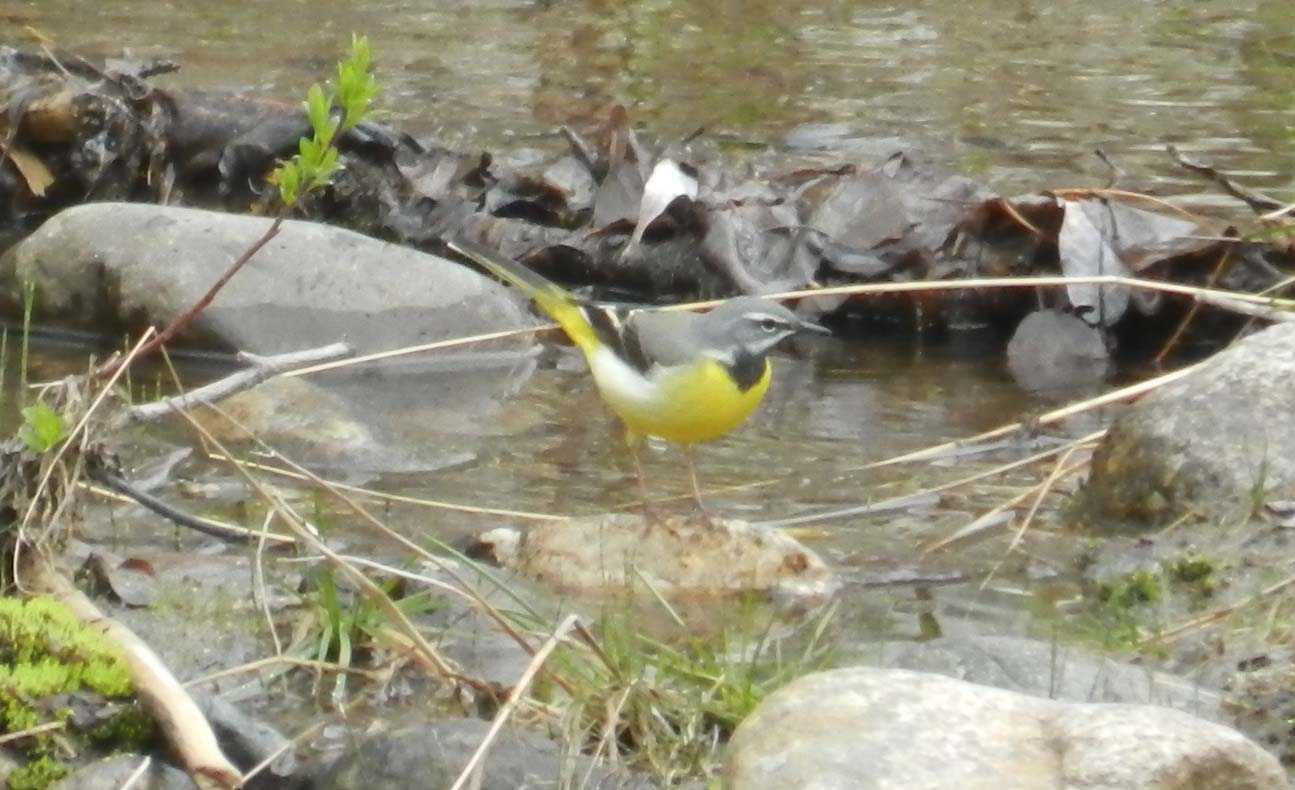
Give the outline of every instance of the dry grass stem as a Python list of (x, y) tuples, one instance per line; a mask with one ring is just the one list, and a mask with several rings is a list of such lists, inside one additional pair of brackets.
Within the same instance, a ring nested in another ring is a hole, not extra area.
[(481, 743), (464, 766), (450, 790), (463, 790), (470, 777), (474, 775), (503, 726), (511, 716), (525, 696), (533, 680), (558, 644), (567, 637), (579, 620), (575, 614), (567, 616), (534, 655), (525, 670), (511, 689), (507, 699), (497, 713)]
[(559, 328), (555, 323), (546, 323), (528, 327), (522, 327), (438, 341), (363, 355), (338, 361), (323, 363), (291, 371), (283, 375), (290, 376), (300, 376), (420, 353), (457, 347), (494, 340), (530, 335)]
[(1110, 197), (1123, 198), (1147, 202), (1169, 210), (1191, 220), (1199, 220), (1198, 215), (1164, 199), (1152, 195), (1124, 190), (1107, 188), (1081, 188), (1050, 190), (1052, 194), (1067, 200), (1085, 199), (1091, 197)]
[(138, 782), (150, 766), (152, 761), (152, 756), (145, 756), (133, 772), (127, 777), (118, 790), (131, 790)]
[(1209, 611), (1148, 638), (1148, 642), (1162, 642), (1174, 639), (1210, 623), (1221, 620), (1246, 607), (1295, 585), (1295, 576), (1290, 576), (1230, 605)]
[(564, 521), (572, 518), (565, 515), (476, 506), (395, 494), (329, 480), (304, 472), (251, 461), (237, 461), (226, 455), (218, 453), (207, 453), (209, 460), (225, 463), (241, 463), (251, 469), (316, 485), (329, 489), (348, 492), (379, 501), (396, 504), (403, 504), (431, 509), (438, 509), (480, 515), (539, 521)]
[(14, 741), (22, 740), (42, 733), (64, 729), (66, 726), (66, 722), (61, 720), (47, 722), (24, 729), (0, 734), (0, 745)]
[(182, 685), (187, 687), (205, 684), (227, 678), (250, 673), (273, 667), (300, 667), (314, 670), (318, 672), (331, 672), (352, 674), (376, 681), (382, 679), (382, 674), (374, 671), (328, 662), (281, 654), (256, 660), (205, 675), (186, 681)]
[(1030, 428), (1052, 425), (1072, 416), (1112, 404), (1134, 399), (1167, 384), (1180, 379), (1202, 368), (1209, 361), (1206, 360), (1157, 377), (1118, 389), (1044, 413), (1033, 420), (1010, 423), (969, 437), (928, 447), (858, 467), (857, 471), (871, 470), (914, 461), (927, 460), (940, 454), (970, 444), (974, 444), (1000, 438)]
[(323, 729), (327, 722), (320, 720), (289, 739), (278, 748), (266, 756), (243, 775), (243, 785), (247, 784), (257, 775), (290, 749), (294, 749), (303, 741)]
[[(341, 573), (412, 640), (419, 654), (438, 675), (448, 680), (475, 684), (451, 666), (422, 635), (404, 613), (382, 590), (355, 567), (346, 562), (315, 535), (313, 530), (299, 514), (278, 494), (270, 490), (244, 467), (235, 461), (234, 468), (268, 505), (274, 509), (304, 544), (325, 557), (331, 565)], [(208, 442), (227, 457), (232, 457), (226, 448), (203, 426), (187, 412), (181, 411), (180, 415)]]

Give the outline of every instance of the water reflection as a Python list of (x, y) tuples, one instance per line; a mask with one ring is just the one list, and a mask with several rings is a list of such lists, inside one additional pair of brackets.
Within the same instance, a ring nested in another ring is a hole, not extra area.
[(895, 145), (916, 144), (957, 170), (986, 178), (1004, 192), (1105, 183), (1110, 172), (1090, 151), (1100, 145), (1128, 174), (1129, 185), (1183, 197), (1185, 203), (1207, 207), (1222, 203), (1163, 156), (1166, 141), (1253, 176), (1255, 186), (1290, 189), (1287, 127), (1295, 122), (1295, 38), (1285, 0), (1208, 0), (1186, 3), (1060, 2), (1049, 0), (890, 3), (831, 0), (686, 2), (682, 0), (449, 3), (396, 0), (359, 5), (332, 0), (182, 4), (160, 0), (109, 0), (91, 5), (66, 0), (23, 0), (0, 12), (0, 43), (23, 43), (25, 24), (40, 30), (71, 51), (175, 59), (184, 69), (165, 84), (243, 90), (284, 98), (299, 96), (307, 83), (327, 76), (350, 31), (365, 32), (373, 39), (391, 120), (420, 133), (442, 133), (462, 146), (509, 147), (525, 136), (560, 146), (551, 130), (614, 102), (629, 103), (633, 118), (668, 140), (703, 126), (718, 140), (760, 147), (773, 145), (802, 124), (836, 124), (849, 131), (817, 157), (871, 159)]

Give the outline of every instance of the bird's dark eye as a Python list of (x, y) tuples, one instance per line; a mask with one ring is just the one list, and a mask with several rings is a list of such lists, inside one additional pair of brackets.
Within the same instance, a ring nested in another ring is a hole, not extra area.
[(772, 333), (778, 330), (779, 326), (778, 322), (771, 318), (764, 318), (759, 321), (759, 326), (761, 330), (767, 333)]

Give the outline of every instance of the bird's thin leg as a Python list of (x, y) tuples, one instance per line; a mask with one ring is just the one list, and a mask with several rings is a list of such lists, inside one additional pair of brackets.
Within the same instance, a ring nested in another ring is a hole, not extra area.
[(702, 498), (702, 493), (696, 470), (695, 455), (695, 449), (693, 445), (685, 445), (683, 448), (687, 462), (693, 491), (694, 500), (704, 520), (710, 524), (714, 524)]
[(654, 516), (650, 505), (646, 477), (640, 454), (641, 438), (631, 431), (626, 431), (626, 438), (627, 444), (634, 466), (642, 502), (642, 507), (645, 519), (650, 519)]

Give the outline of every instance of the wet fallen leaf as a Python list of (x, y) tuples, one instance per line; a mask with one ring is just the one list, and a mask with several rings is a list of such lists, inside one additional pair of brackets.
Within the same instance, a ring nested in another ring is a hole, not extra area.
[(677, 163), (669, 159), (662, 159), (655, 166), (644, 187), (638, 210), (638, 218), (629, 242), (621, 253), (622, 260), (631, 256), (638, 247), (648, 226), (661, 215), (678, 199), (696, 200), (698, 193), (698, 181), (695, 173), (687, 171)]
[[(1111, 242), (1114, 221), (1107, 218), (1107, 204), (1099, 201), (1062, 201), (1065, 211), (1058, 239), (1058, 251), (1062, 273), (1067, 277), (1127, 276), (1131, 274)], [(1076, 314), (1092, 325), (1110, 326), (1119, 321), (1127, 309), (1129, 302), (1129, 293), (1127, 287), (1091, 284), (1069, 284), (1067, 294)]]
[(4, 153), (22, 176), (30, 192), (36, 197), (44, 197), (49, 187), (53, 185), (55, 179), (52, 173), (37, 156), (25, 148), (15, 146)]

